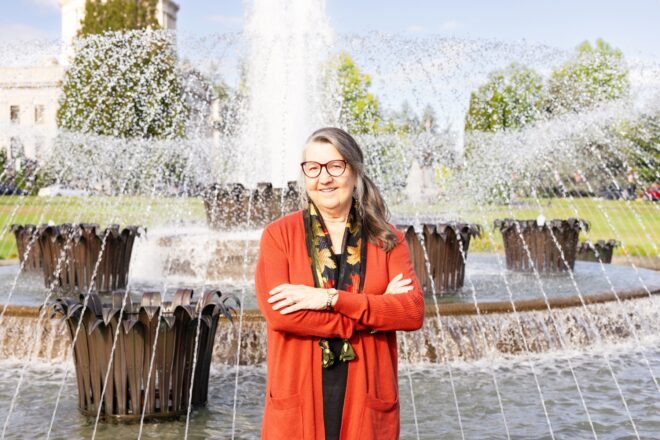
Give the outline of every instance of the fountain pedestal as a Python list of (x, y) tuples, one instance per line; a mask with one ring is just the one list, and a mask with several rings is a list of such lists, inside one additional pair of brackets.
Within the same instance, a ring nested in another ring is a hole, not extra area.
[(131, 256), (134, 240), (140, 233), (139, 226), (129, 226), (120, 231), (119, 225), (111, 225), (102, 231), (97, 224), (64, 224), (56, 226), (40, 226), (38, 232), (38, 240), (43, 262), (43, 268), (46, 286), (50, 288), (59, 288), (64, 290), (86, 292), (93, 288), (100, 292), (107, 292), (126, 287)]
[(72, 340), (78, 390), (78, 406), (83, 415), (122, 422), (141, 420), (143, 410), (145, 419), (173, 418), (186, 414), (190, 403), (193, 407), (207, 404), (208, 383), (214, 340), (220, 313), (231, 319), (231, 308), (226, 304), (228, 297), (217, 291), (206, 291), (197, 303), (192, 301), (193, 290), (179, 289), (171, 302), (162, 302), (158, 292), (144, 293), (141, 303), (132, 303), (128, 294), (121, 314), (125, 292), (113, 293), (113, 304), (102, 304), (99, 295), (90, 294), (85, 308), (84, 300), (58, 299), (53, 306), (56, 313), (64, 317)]
[(211, 185), (205, 192), (203, 197), (208, 223), (213, 229), (220, 230), (255, 228), (260, 228), (280, 217), (294, 211), (299, 208), (300, 193), (296, 181), (290, 181), (285, 188), (273, 188), (272, 183), (258, 183), (256, 189), (249, 189), (238, 183), (221, 185), (217, 184)]
[(576, 259), (583, 261), (601, 262), (605, 264), (609, 264), (612, 262), (613, 252), (614, 248), (620, 244), (615, 240), (603, 241), (605, 240), (599, 240), (595, 243), (588, 241), (579, 242), (577, 249)]
[(22, 266), (22, 270), (26, 272), (41, 272), (43, 268), (43, 259), (37, 238), (39, 231), (35, 225), (25, 225), (13, 224), (10, 229), (14, 234), (17, 246), (19, 260)]
[(575, 261), (579, 234), (581, 229), (588, 229), (588, 223), (583, 220), (571, 218), (565, 220), (553, 220), (540, 222), (536, 220), (497, 219), (493, 225), (502, 232), (505, 251), (507, 269), (516, 271), (531, 272), (535, 270), (546, 273), (573, 270)]
[(478, 225), (461, 223), (443, 223), (441, 224), (425, 224), (417, 227), (410, 225), (401, 225), (397, 227), (404, 233), (410, 250), (413, 269), (425, 293), (428, 294), (449, 292), (461, 288), (464, 282), (465, 268), (465, 261), (471, 237), (480, 235), (481, 229)]

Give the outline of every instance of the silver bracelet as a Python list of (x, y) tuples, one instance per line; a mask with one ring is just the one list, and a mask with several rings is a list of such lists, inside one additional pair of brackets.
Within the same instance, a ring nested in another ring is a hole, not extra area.
[(337, 294), (338, 293), (336, 289), (332, 288), (328, 289), (326, 289), (327, 297), (325, 310), (329, 310), (329, 311), (333, 309), (332, 304), (332, 302), (334, 298)]

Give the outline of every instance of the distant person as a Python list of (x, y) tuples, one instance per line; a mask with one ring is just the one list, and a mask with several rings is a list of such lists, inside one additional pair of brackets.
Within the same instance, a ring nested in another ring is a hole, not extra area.
[(625, 193), (624, 195), (627, 200), (636, 200), (637, 184), (637, 177), (633, 169), (629, 169), (627, 173), (627, 185), (625, 189)]
[(267, 323), (267, 380), (262, 432), (262, 439), (330, 439), (389, 440), (399, 438), (400, 422), (397, 365), (397, 330), (417, 330), (423, 325), (424, 301), (420, 286), (413, 272), (408, 248), (402, 234), (388, 223), (388, 210), (378, 188), (365, 174), (363, 154), (355, 140), (345, 131), (335, 128), (323, 128), (313, 133), (306, 143), (301, 166), (304, 177), (304, 209), (286, 216), (268, 225), (263, 232), (255, 277), (257, 301)]
[(660, 200), (660, 183), (656, 182), (654, 182), (644, 191), (643, 198), (650, 201), (656, 201)]

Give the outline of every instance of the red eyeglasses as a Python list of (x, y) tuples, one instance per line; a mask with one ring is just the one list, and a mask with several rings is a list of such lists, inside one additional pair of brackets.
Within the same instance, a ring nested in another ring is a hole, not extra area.
[(321, 173), (322, 169), (325, 167), (329, 175), (335, 177), (339, 177), (346, 171), (347, 161), (343, 160), (333, 160), (323, 164), (313, 161), (305, 161), (300, 164), (303, 172), (306, 176), (310, 178), (314, 178), (318, 177)]

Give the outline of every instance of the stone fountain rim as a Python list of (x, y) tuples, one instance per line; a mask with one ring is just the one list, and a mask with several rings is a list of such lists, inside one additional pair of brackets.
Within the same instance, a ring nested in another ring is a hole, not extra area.
[[(456, 302), (446, 303), (440, 303), (437, 311), (435, 305), (425, 305), (425, 316), (429, 318), (439, 316), (468, 316), (480, 314), (500, 314), (513, 312), (513, 307), (511, 301), (494, 301), (478, 303), (476, 308), (474, 303), (460, 303)], [(513, 300), (516, 311), (521, 312), (546, 311), (549, 305), (552, 310), (582, 306), (582, 301), (578, 295), (549, 298), (547, 304), (543, 298), (520, 300)], [(620, 291), (615, 294), (610, 291), (586, 295), (582, 295), (585, 304), (589, 305), (613, 302), (618, 300), (625, 301), (637, 299), (650, 298), (660, 294), (660, 288), (652, 290), (650, 294), (642, 288)], [(38, 317), (40, 312), (40, 306), (16, 305), (10, 305), (6, 307), (5, 316), (14, 317)], [(252, 321), (263, 321), (263, 317), (259, 309), (248, 309), (243, 311), (243, 320)]]

